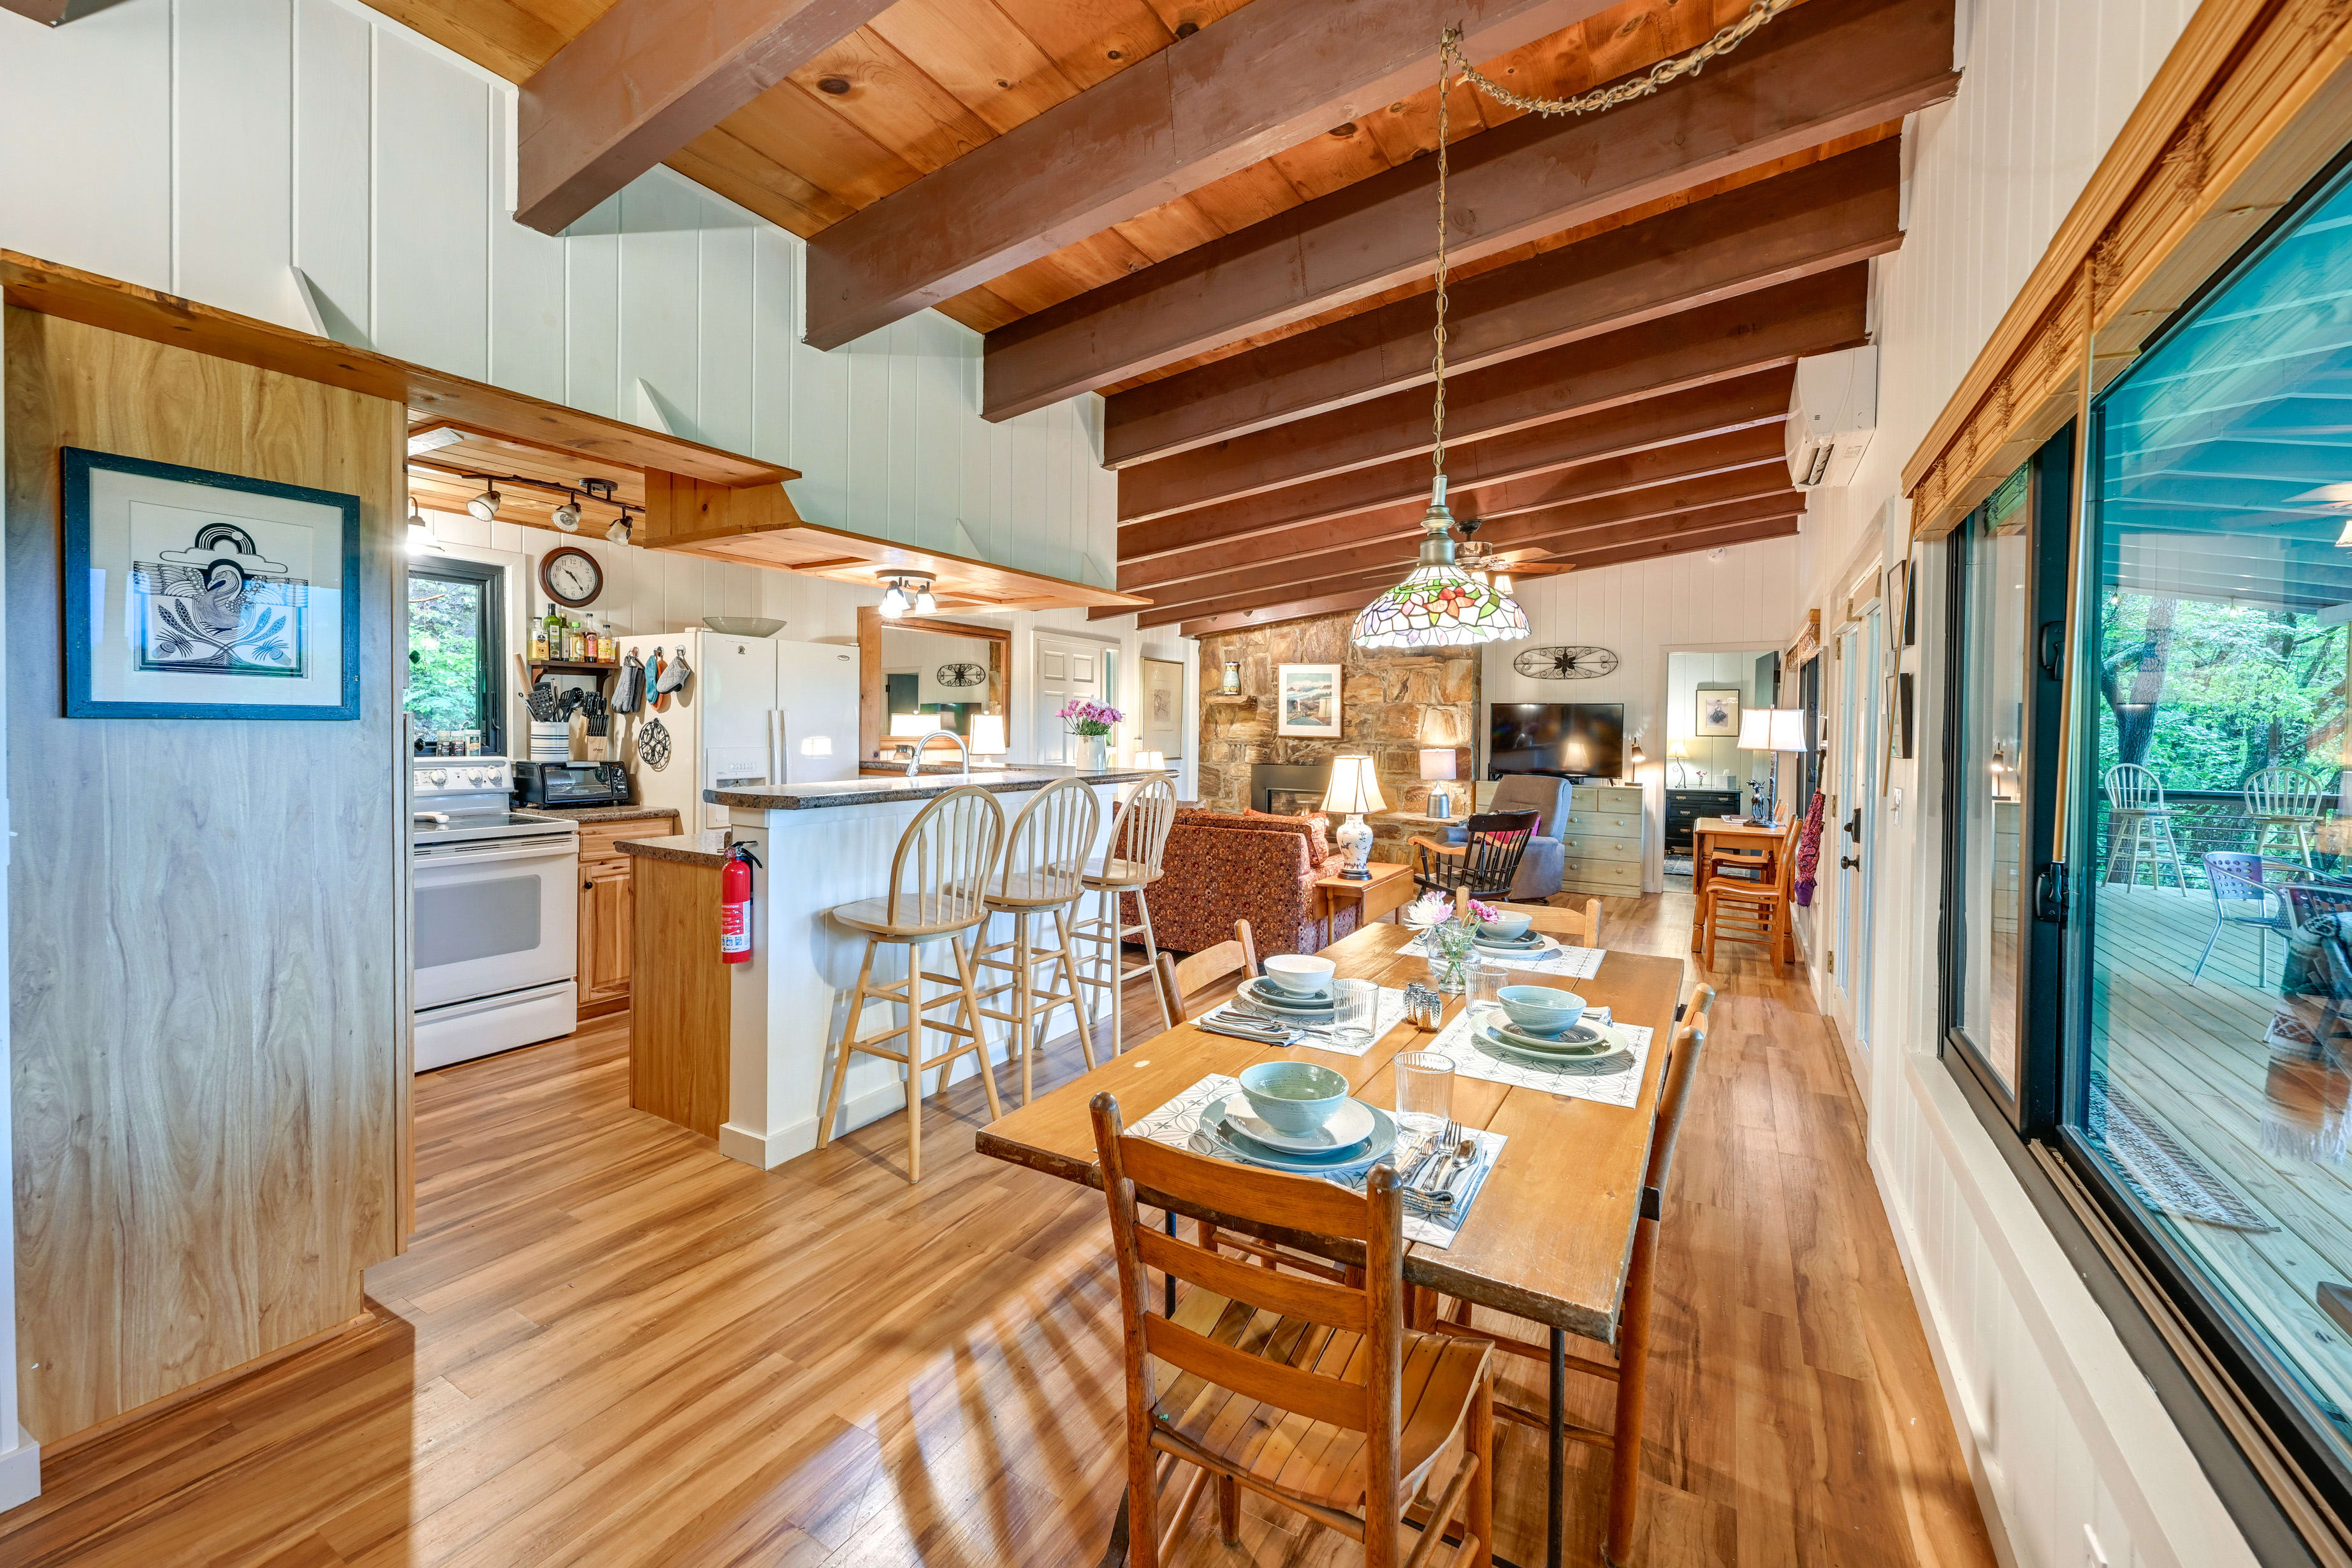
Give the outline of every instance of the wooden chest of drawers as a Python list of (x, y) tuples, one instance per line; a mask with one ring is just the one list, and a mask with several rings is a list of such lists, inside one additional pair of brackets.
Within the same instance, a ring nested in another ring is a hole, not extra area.
[(1641, 892), (1645, 817), (1643, 791), (1639, 785), (1577, 785), (1571, 793), (1570, 810), (1559, 833), (1565, 852), (1562, 875), (1564, 891), (1624, 895)]

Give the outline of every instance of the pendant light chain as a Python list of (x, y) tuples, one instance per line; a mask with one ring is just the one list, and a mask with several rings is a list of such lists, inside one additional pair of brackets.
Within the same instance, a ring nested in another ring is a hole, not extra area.
[(1566, 99), (1544, 99), (1515, 93), (1480, 73), (1463, 53), (1463, 34), (1458, 26), (1446, 27), (1441, 37), (1441, 59), (1493, 100), (1520, 110), (1548, 116), (1595, 112), (1649, 95), (1683, 76), (1697, 74), (1706, 63), (1731, 51), (1770, 20), (1796, 4), (1798, 0), (1754, 0), (1746, 13), (1689, 52), (1657, 63), (1639, 76)]
[[(1447, 196), (1450, 71), (1447, 64), (1452, 56), (1442, 52), (1439, 86), (1437, 155), (1437, 225), (1433, 372), (1435, 384), (1433, 408), (1433, 495), (1443, 498), (1445, 460), (1444, 446), (1446, 317), (1448, 305), (1447, 220)], [(1446, 37), (1455, 37), (1455, 29), (1447, 29)]]

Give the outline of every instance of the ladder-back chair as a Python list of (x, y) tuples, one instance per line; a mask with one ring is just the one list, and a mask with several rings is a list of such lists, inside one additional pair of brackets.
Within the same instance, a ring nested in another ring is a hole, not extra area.
[[(1130, 1565), (1155, 1568), (1181, 1533), (1205, 1484), (1214, 1481), (1222, 1539), (1236, 1542), (1243, 1487), (1363, 1543), (1367, 1568), (1417, 1568), (1440, 1560), (1485, 1568), (1493, 1549), (1491, 1349), (1475, 1339), (1408, 1331), (1403, 1321), (1402, 1195), (1393, 1168), (1375, 1166), (1361, 1195), (1328, 1183), (1220, 1162), (1123, 1133), (1118, 1102), (1106, 1092), (1090, 1104), (1118, 1270), (1126, 1377)], [(1250, 1266), (1139, 1224), (1138, 1190), (1253, 1221), (1360, 1243), (1365, 1258), (1360, 1284), (1344, 1284)], [(1463, 1449), (1410, 1554), (1401, 1552), (1404, 1513), (1458, 1437)], [(1159, 1499), (1163, 1458), (1198, 1468), (1162, 1526)], [(1189, 1286), (1172, 1314), (1156, 1310), (1148, 1271), (1156, 1269)], [(1464, 1538), (1441, 1560), (1444, 1531), (1459, 1516)]]
[[(964, 937), (989, 919), (985, 897), (1004, 836), (1003, 814), (992, 793), (966, 786), (936, 797), (919, 811), (903, 832), (893, 855), (887, 894), (835, 907), (827, 914), (835, 922), (866, 935), (866, 945), (841, 1035), (816, 1133), (820, 1150), (830, 1142), (852, 1053), (865, 1053), (900, 1063), (906, 1068), (908, 1181), (919, 1181), (921, 1081), (925, 1071), (940, 1068), (940, 1088), (944, 1092), (952, 1061), (968, 1052), (975, 1055), (992, 1120), (1003, 1113), (985, 1047), (974, 969)], [(906, 1008), (906, 1022), (870, 1038), (859, 1037), (864, 1006), (869, 998)], [(907, 946), (907, 977), (879, 984), (873, 980), (874, 959), (883, 945)], [(922, 947), (946, 942), (957, 966), (954, 976), (927, 972), (921, 961)], [(962, 1040), (928, 1059), (921, 1055), (921, 1031), (926, 1027)], [(958, 1007), (958, 1022), (942, 1023), (928, 1017), (929, 1009), (950, 1005)], [(955, 989), (924, 996), (926, 981)], [(904, 1037), (904, 1050), (890, 1050), (882, 1042)]]
[[(1602, 1563), (1610, 1568), (1629, 1568), (1639, 1500), (1641, 1438), (1659, 1237), (1678, 1133), (1706, 1042), (1706, 1020), (1716, 995), (1712, 987), (1696, 986), (1674, 1034), (1663, 1076), (1656, 1118), (1625, 1281), (1614, 1363), (1570, 1353), (1565, 1360), (1566, 1369), (1616, 1384), (1612, 1430), (1606, 1432), (1570, 1424), (1567, 1436), (1612, 1453)], [(1440, 1331), (1484, 1339), (1520, 1357), (1549, 1363), (1551, 1347), (1475, 1329), (1471, 1302), (1458, 1300), (1445, 1320), (1436, 1324)], [(1497, 1415), (1548, 1430), (1549, 1416), (1497, 1401)]]

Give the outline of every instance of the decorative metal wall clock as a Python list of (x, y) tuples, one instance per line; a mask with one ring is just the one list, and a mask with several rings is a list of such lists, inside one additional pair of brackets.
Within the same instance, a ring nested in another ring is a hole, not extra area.
[(1551, 646), (1525, 648), (1514, 660), (1514, 668), (1522, 675), (1542, 679), (1580, 679), (1604, 677), (1618, 669), (1619, 657), (1608, 648), (1591, 646)]
[(952, 662), (941, 665), (935, 674), (940, 686), (950, 688), (971, 688), (985, 684), (989, 679), (989, 671), (985, 666), (971, 662)]

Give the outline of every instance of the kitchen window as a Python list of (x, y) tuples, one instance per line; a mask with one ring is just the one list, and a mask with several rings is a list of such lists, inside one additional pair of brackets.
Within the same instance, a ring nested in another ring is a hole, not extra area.
[(499, 669), (503, 658), (504, 570), (500, 567), (452, 559), (410, 563), (408, 574), (408, 685), (405, 704), (416, 737), (478, 733), (482, 754), (504, 755)]

